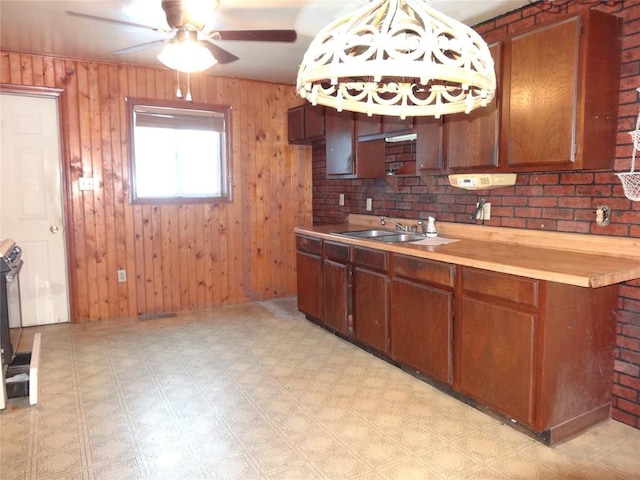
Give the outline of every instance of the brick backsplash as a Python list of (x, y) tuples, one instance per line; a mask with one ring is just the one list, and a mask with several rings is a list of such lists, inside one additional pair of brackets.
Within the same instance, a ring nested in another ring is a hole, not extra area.
[[(640, 202), (632, 202), (625, 198), (619, 179), (610, 171), (592, 171), (519, 174), (516, 186), (488, 191), (471, 192), (451, 187), (446, 175), (426, 177), (397, 177), (397, 188), (393, 188), (385, 179), (331, 180), (325, 178), (325, 145), (315, 145), (313, 149), (313, 216), (315, 224), (344, 223), (349, 213), (382, 215), (394, 217), (424, 217), (431, 215), (442, 221), (472, 223), (471, 215), (480, 197), (491, 203), (491, 218), (486, 225), (554, 231), (640, 237)], [(627, 1), (583, 2), (562, 0), (554, 2), (540, 2), (491, 20), (476, 27), (488, 42), (506, 32), (511, 34), (523, 28), (548, 21), (559, 13), (571, 13), (581, 8), (596, 8), (622, 17), (624, 21), (623, 34), (623, 57), (615, 171), (629, 171), (632, 147), (629, 131), (634, 129), (640, 103), (636, 88), (640, 86), (640, 2)], [(613, 418), (640, 429), (640, 279), (621, 284), (617, 314), (617, 339), (613, 377)], [(387, 150), (387, 165), (396, 168), (415, 160), (414, 146), (409, 142), (391, 145)], [(594, 223), (595, 209), (604, 204), (612, 210), (610, 226), (599, 227)], [(373, 212), (365, 211), (365, 198), (373, 198)], [(345, 207), (338, 206), (339, 193), (345, 193)]]

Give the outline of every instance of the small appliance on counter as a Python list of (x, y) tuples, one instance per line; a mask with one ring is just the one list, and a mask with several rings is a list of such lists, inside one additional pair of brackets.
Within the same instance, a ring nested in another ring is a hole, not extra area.
[(17, 352), (22, 334), (22, 316), (20, 300), (20, 293), (19, 274), (23, 265), (22, 250), (12, 239), (0, 239), (0, 383), (2, 391), (0, 395), (0, 409), (4, 409), (8, 398), (29, 396), (30, 405), (35, 405), (37, 401), (37, 388), (40, 345), (40, 333), (35, 334), (32, 351), (26, 352)]

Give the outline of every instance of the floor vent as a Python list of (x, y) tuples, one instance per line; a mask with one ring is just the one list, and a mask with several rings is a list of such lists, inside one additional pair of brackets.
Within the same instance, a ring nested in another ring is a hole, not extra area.
[(177, 317), (176, 313), (172, 312), (167, 312), (165, 313), (156, 313), (139, 315), (139, 320), (144, 321), (148, 320), (152, 320), (168, 318)]

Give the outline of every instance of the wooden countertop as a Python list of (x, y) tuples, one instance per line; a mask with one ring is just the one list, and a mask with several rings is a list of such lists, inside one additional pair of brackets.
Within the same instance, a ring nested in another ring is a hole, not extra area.
[[(381, 228), (379, 217), (351, 215), (348, 224), (301, 227), (296, 227), (294, 232), (353, 245), (357, 245), (434, 260), (499, 272), (585, 287), (598, 288), (640, 278), (640, 239), (607, 236), (538, 231), (441, 222), (437, 223), (439, 236), (453, 238), (461, 241), (437, 246), (416, 245), (409, 243), (397, 243), (393, 244), (344, 236), (335, 233), (375, 228)], [(402, 223), (415, 224), (413, 220), (401, 219)]]

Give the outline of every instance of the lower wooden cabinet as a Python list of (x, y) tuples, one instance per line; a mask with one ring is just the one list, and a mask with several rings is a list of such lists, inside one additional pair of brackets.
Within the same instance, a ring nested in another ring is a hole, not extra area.
[(618, 286), (587, 288), (467, 267), (369, 248), (298, 235), (296, 239), (298, 268), (298, 306), (307, 317), (433, 380), (436, 385), (448, 385), (461, 398), (501, 417), (547, 444), (558, 443), (609, 417), (611, 405), (611, 374), (613, 370), (615, 335), (615, 313), (618, 297)]
[(324, 241), (323, 277), (323, 287), (324, 321), (328, 327), (345, 335), (351, 334), (350, 316), (351, 312), (351, 267), (349, 263), (350, 257), (350, 246), (335, 242)]
[(297, 280), (297, 293), (298, 309), (302, 312), (316, 320), (322, 321), (324, 317), (324, 299), (322, 293), (322, 285), (323, 281), (322, 268), (322, 241), (319, 239), (297, 235), (296, 240), (297, 249), (296, 256)]
[(370, 346), (382, 352), (388, 352), (388, 280), (386, 274), (371, 271), (361, 268), (355, 268), (354, 273), (354, 338), (360, 342)]
[(611, 405), (611, 373), (613, 369), (613, 349), (615, 338), (615, 309), (617, 302), (617, 286), (588, 288), (462, 267), (462, 287), (459, 293), (455, 325), (454, 390), (531, 429), (545, 443), (553, 444), (570, 437), (591, 425), (609, 418)]
[(354, 299), (353, 319), (354, 329), (354, 339), (384, 353), (389, 351), (389, 322), (388, 318), (389, 304), (388, 254), (387, 252), (359, 247), (355, 247), (353, 251), (354, 271), (353, 277)]
[(394, 253), (392, 260), (390, 316), (391, 334), (391, 355), (393, 359), (431, 378), (447, 384), (452, 383), (453, 290), (455, 283), (455, 273), (457, 268), (453, 265)]
[(457, 325), (457, 343), (461, 349), (458, 354), (458, 363), (457, 390), (490, 407), (527, 425), (532, 425), (534, 401), (534, 336), (537, 318), (535, 314), (518, 311), (512, 308), (486, 302), (464, 296)]
[(453, 306), (453, 293), (402, 279), (394, 279), (391, 283), (390, 321), (392, 343), (391, 356), (395, 360), (414, 369), (420, 373), (444, 383), (450, 384), (452, 380), (451, 351)]

